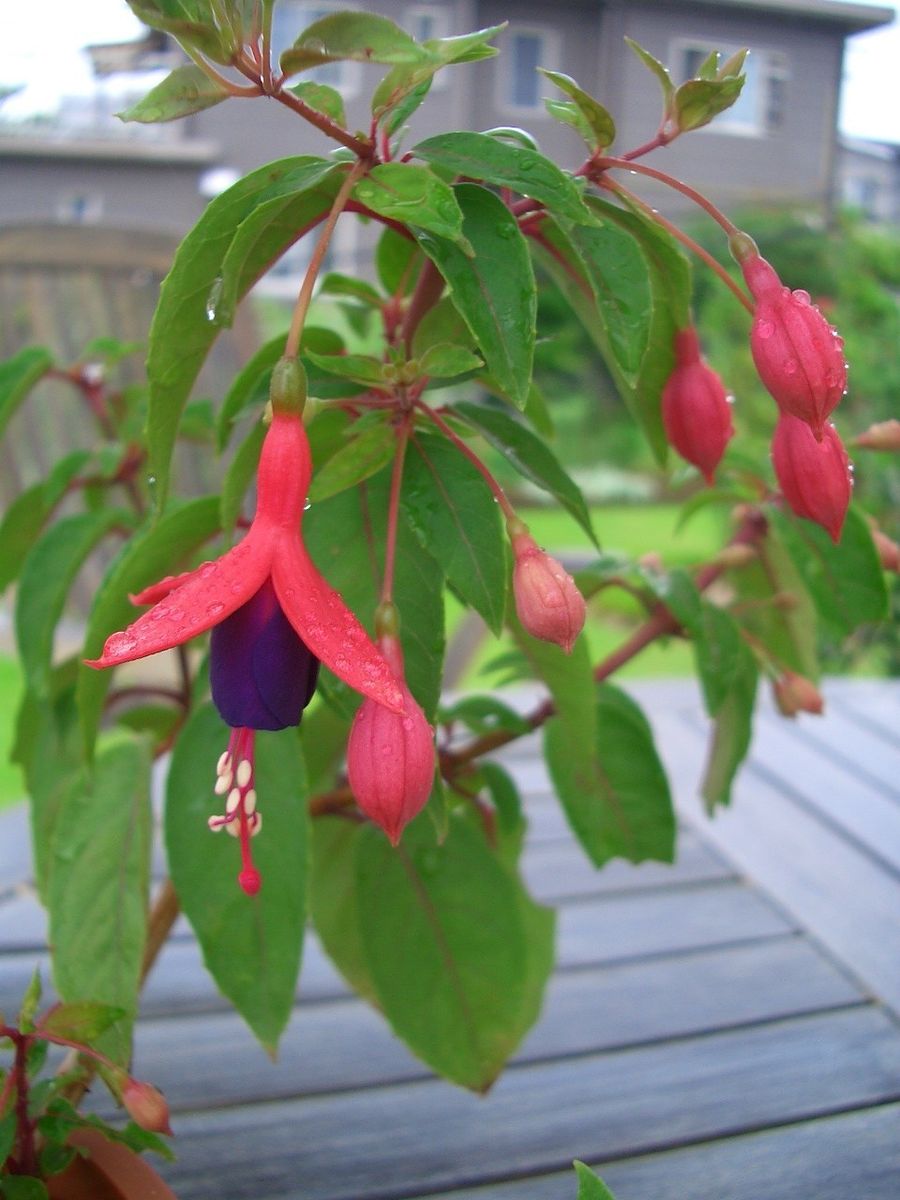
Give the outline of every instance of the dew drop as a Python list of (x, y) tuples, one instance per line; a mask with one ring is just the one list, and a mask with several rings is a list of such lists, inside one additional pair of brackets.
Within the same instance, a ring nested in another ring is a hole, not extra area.
[(221, 614), (225, 609), (225, 604), (217, 601), (212, 603), (207, 606), (207, 614), (211, 617), (215, 617)]
[(154, 622), (167, 618), (170, 614), (170, 609), (168, 605), (160, 604), (153, 608), (148, 615), (149, 619)]
[(127, 654), (134, 650), (137, 645), (137, 639), (126, 633), (120, 633), (110, 638), (106, 647), (106, 653), (114, 655)]
[(217, 277), (214, 281), (207, 296), (205, 309), (206, 317), (209, 322), (215, 322), (217, 318), (217, 312), (223, 290), (224, 283), (222, 277)]
[(167, 615), (171, 621), (176, 622), (182, 620), (185, 616), (184, 610), (172, 607)]
[(811, 301), (810, 293), (802, 289), (798, 289), (793, 292), (793, 295), (796, 301), (803, 305), (810, 305)]
[(203, 564), (199, 572), (199, 577), (203, 579), (207, 579), (217, 572), (217, 564), (212, 562), (208, 562)]

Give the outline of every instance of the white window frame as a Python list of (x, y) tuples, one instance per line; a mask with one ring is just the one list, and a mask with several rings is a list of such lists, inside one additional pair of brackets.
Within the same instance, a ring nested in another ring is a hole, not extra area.
[[(734, 109), (728, 109), (716, 116), (711, 123), (701, 127), (699, 131), (753, 138), (761, 138), (773, 135), (782, 127), (782, 123), (771, 123), (768, 114), (770, 87), (773, 81), (785, 83), (791, 78), (787, 55), (782, 49), (760, 46), (751, 48), (746, 60), (759, 74), (759, 92), (755, 112), (750, 119), (734, 113)], [(737, 45), (717, 45), (702, 38), (680, 37), (671, 41), (669, 60), (675, 84), (683, 82), (685, 57), (691, 51), (701, 52), (705, 58), (711, 51), (719, 51), (721, 63), (743, 48)]]
[(562, 38), (559, 32), (541, 24), (517, 24), (510, 28), (504, 40), (505, 44), (498, 59), (495, 100), (498, 110), (513, 115), (540, 115), (545, 113), (540, 92), (542, 77), (536, 74), (537, 98), (535, 105), (518, 104), (512, 99), (515, 77), (515, 66), (512, 39), (518, 36), (534, 36), (542, 42), (539, 58), (539, 65), (551, 70), (559, 70), (561, 61)]
[[(308, 69), (297, 75), (291, 77), (290, 86), (305, 81), (322, 82), (336, 89), (345, 101), (353, 100), (361, 91), (361, 63), (349, 60), (343, 60), (329, 64), (323, 64), (322, 68)], [(275, 10), (276, 14), (288, 16), (296, 31), (295, 38), (304, 29), (323, 16), (346, 10), (348, 5), (337, 0), (281, 0)], [(328, 83), (317, 78), (317, 70), (330, 68), (338, 69), (341, 77), (337, 83)], [(279, 53), (287, 47), (281, 47)]]

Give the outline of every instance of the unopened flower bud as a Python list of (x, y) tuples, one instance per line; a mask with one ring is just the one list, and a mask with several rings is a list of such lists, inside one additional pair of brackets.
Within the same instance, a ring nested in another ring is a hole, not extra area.
[(874, 424), (865, 431), (852, 440), (854, 445), (868, 449), (900, 452), (900, 420), (892, 419), (887, 421)]
[(514, 557), (513, 590), (516, 612), (523, 627), (532, 636), (558, 645), (568, 654), (584, 625), (586, 611), (584, 598), (571, 578), (558, 561), (539, 548), (525, 526), (520, 523), (510, 530)]
[(798, 712), (806, 712), (821, 715), (824, 708), (824, 701), (822, 695), (810, 680), (792, 671), (786, 671), (773, 682), (773, 692), (776, 705), (783, 716), (795, 717)]
[(843, 341), (804, 291), (787, 289), (768, 262), (757, 254), (743, 260), (741, 266), (747, 284), (756, 303), (751, 334), (751, 350), (756, 367), (763, 382), (783, 411), (807, 423), (819, 442), (824, 437), (826, 420), (846, 390), (847, 366), (843, 354)]
[(849, 459), (833, 424), (825, 425), (822, 441), (817, 441), (806, 423), (784, 413), (780, 417), (772, 442), (772, 455), (775, 472), (786, 501), (795, 514), (820, 524), (838, 543), (851, 496), (852, 482)]
[(169, 1122), (169, 1113), (168, 1106), (161, 1092), (150, 1084), (129, 1077), (122, 1091), (121, 1097), (123, 1105), (133, 1120), (142, 1128), (150, 1132), (173, 1135)]
[(676, 332), (674, 343), (676, 363), (665, 386), (662, 397), (662, 413), (667, 439), (683, 458), (698, 468), (711, 485), (714, 481), (714, 472), (734, 431), (730, 405), (720, 378), (701, 358), (698, 338), (695, 329), (689, 328)]
[(757, 552), (754, 546), (746, 544), (735, 544), (724, 547), (718, 551), (712, 560), (713, 564), (727, 569), (744, 567), (757, 558)]
[(385, 635), (378, 640), (379, 648), (400, 682), (404, 700), (404, 712), (399, 714), (368, 698), (358, 710), (351, 727), (347, 750), (347, 768), (350, 787), (361, 810), (384, 830), (393, 845), (398, 845), (404, 826), (420, 812), (428, 800), (434, 782), (435, 758), (433, 730), (403, 681), (403, 662), (398, 638), (393, 635)]
[(871, 535), (883, 570), (900, 573), (900, 545), (879, 530), (871, 530)]

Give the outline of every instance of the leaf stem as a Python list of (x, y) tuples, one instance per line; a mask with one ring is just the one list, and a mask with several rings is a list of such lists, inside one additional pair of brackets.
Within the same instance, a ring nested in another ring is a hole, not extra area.
[(353, 166), (346, 176), (336, 196), (324, 225), (320, 233), (299, 292), (285, 346), (285, 357), (294, 359), (297, 355), (301, 336), (317, 276), (325, 257), (338, 219), (345, 207), (350, 194), (357, 181), (366, 173), (370, 165), (367, 160), (360, 159)]
[(432, 421), (481, 474), (497, 501), (507, 521), (517, 521), (517, 516), (503, 489), (482, 461), (435, 411), (419, 399), (415, 406)]
[(611, 168), (622, 168), (650, 177), (683, 194), (700, 207), (719, 224), (730, 237), (740, 233), (738, 229), (710, 200), (697, 190), (668, 173), (630, 159), (605, 156), (594, 160), (588, 176), (592, 182), (598, 182), (597, 176)]

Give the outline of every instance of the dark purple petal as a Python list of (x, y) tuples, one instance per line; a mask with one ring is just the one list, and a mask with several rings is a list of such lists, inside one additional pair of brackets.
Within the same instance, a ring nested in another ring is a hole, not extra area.
[(210, 662), (210, 681), (213, 700), (224, 721), (230, 726), (267, 730), (276, 730), (297, 725), (315, 690), (319, 663), (298, 636), (282, 612), (268, 580), (249, 601), (212, 631)]

